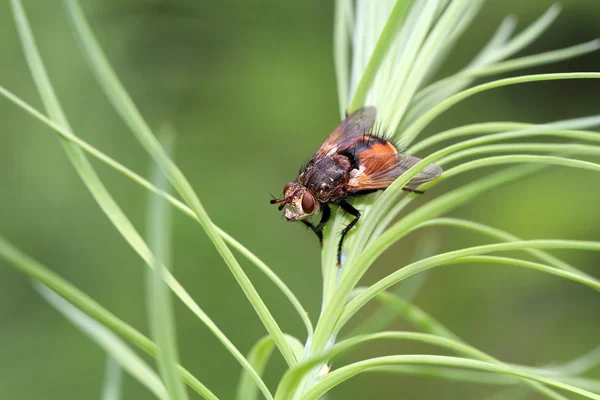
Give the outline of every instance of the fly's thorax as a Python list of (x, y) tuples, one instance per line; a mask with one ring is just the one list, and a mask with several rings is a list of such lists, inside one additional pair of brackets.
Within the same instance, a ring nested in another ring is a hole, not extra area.
[(290, 182), (284, 187), (285, 211), (284, 215), (287, 220), (292, 222), (294, 221), (306, 219), (315, 213), (319, 211), (319, 202), (316, 200), (314, 195), (304, 186), (296, 182)]
[(319, 159), (315, 162), (310, 164), (300, 176), (298, 182), (310, 190), (319, 202), (325, 203), (337, 200), (337, 198), (345, 196), (344, 187), (348, 181), (351, 166), (348, 158), (342, 155), (337, 154), (333, 156), (327, 156)]

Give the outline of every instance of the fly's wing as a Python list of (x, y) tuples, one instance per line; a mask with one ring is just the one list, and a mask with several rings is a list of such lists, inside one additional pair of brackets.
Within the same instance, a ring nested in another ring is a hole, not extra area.
[(344, 150), (352, 146), (358, 139), (371, 132), (373, 126), (376, 118), (376, 108), (370, 106), (361, 108), (352, 114), (346, 117), (328, 137), (315, 154), (315, 156), (321, 156), (329, 153), (330, 154)]
[[(420, 158), (397, 153), (384, 154), (370, 155), (361, 159), (359, 164), (361, 168), (352, 173), (349, 182), (346, 187), (349, 192), (354, 193), (367, 190), (382, 190), (386, 188), (396, 179), (421, 160)], [(406, 186), (415, 186), (438, 178), (443, 172), (442, 168), (435, 164), (430, 164), (409, 181)]]

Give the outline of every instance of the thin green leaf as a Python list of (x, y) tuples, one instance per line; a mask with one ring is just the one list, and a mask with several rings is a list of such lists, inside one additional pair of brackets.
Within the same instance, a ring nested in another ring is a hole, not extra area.
[(600, 40), (594, 40), (565, 48), (522, 57), (494, 64), (478, 69), (464, 72), (474, 77), (480, 77), (487, 76), (514, 71), (548, 64), (570, 59), (597, 51), (600, 47)]
[[(274, 342), (270, 336), (266, 336), (259, 340), (251, 349), (247, 356), (247, 358), (259, 375), (262, 375), (269, 360), (272, 352), (275, 346)], [(248, 374), (242, 371), (237, 390), (236, 398), (239, 400), (255, 400), (258, 394), (257, 387), (255, 383)]]
[(533, 23), (507, 43), (506, 45), (489, 54), (487, 58), (493, 62), (507, 58), (527, 47), (541, 36), (551, 25), (556, 19), (561, 12), (561, 8), (559, 4), (555, 3)]
[[(192, 210), (186, 205), (166, 192), (160, 190), (145, 179), (118, 162), (101, 152), (94, 147), (73, 134), (73, 133), (62, 128), (47, 118), (17, 96), (0, 86), (0, 94), (49, 127), (56, 133), (62, 137), (130, 179), (134, 182), (155, 194), (163, 197), (176, 208), (191, 218), (198, 219)], [(265, 264), (260, 259), (241, 244), (218, 227), (216, 227), (222, 238), (249, 260), (275, 284), (292, 304), (305, 324), (309, 337), (312, 333), (312, 324), (305, 310), (297, 298), (285, 283)]]
[[(255, 343), (248, 354), (247, 358), (259, 375), (262, 375), (267, 364), (270, 358), (275, 345), (273, 339), (269, 336), (265, 336)], [(257, 399), (258, 393), (258, 389), (255, 382), (251, 378), (246, 371), (243, 371), (239, 381), (236, 396), (237, 400), (253, 400)], [(293, 349), (298, 359), (302, 356), (303, 346), (299, 340), (291, 336), (286, 335), (288, 342)]]
[(112, 357), (108, 356), (105, 363), (105, 370), (104, 381), (101, 396), (101, 400), (121, 400), (122, 382), (122, 370), (118, 362)]
[[(581, 389), (572, 385), (566, 384), (553, 379), (536, 376), (507, 366), (499, 365), (481, 361), (453, 357), (424, 355), (403, 355), (399, 356), (391, 356), (375, 358), (351, 364), (340, 368), (330, 373), (303, 395), (303, 400), (315, 400), (325, 393), (329, 392), (332, 388), (358, 374), (370, 368), (380, 366), (400, 364), (434, 365), (447, 366), (458, 368), (467, 368), (510, 375), (531, 380), (584, 396), (589, 399), (600, 400), (600, 396), (589, 391)], [(287, 397), (277, 397), (282, 399)]]
[[(38, 262), (32, 259), (8, 242), (5, 238), (0, 235), (0, 257), (21, 272), (33, 279), (40, 282), (58, 294), (87, 315), (94, 319), (126, 339), (151, 356), (156, 357), (157, 352), (155, 344), (141, 333), (118, 318), (77, 288)], [(219, 400), (214, 394), (185, 369), (179, 366), (182, 377), (191, 388), (206, 399), (213, 400)]]
[[(506, 44), (512, 35), (517, 25), (517, 18), (511, 15), (505, 17), (494, 33), (491, 38), (477, 55), (471, 62), (467, 68), (477, 66), (488, 63), (491, 54), (506, 45)], [(420, 92), (420, 93), (425, 92), (427, 88)], [(418, 93), (415, 99), (420, 95)]]
[[(419, 307), (411, 303), (400, 297), (382, 290), (376, 297), (377, 300), (403, 318), (422, 331), (430, 334), (461, 341), (459, 337)], [(367, 288), (358, 288), (354, 290), (358, 293), (362, 293)]]
[(464, 163), (446, 171), (441, 178), (443, 180), (448, 179), (458, 174), (478, 168), (499, 165), (517, 163), (525, 163), (546, 164), (557, 165), (599, 172), (600, 172), (600, 164), (591, 162), (571, 159), (553, 156), (527, 155), (501, 155), (503, 156), (487, 157)]
[(351, 0), (336, 0), (335, 5), (334, 36), (333, 42), (334, 52), (334, 62), (338, 96), (338, 102), (340, 109), (340, 118), (344, 119), (347, 106), (349, 94), (349, 36), (347, 20), (348, 9), (351, 7)]
[(562, 382), (579, 387), (583, 389), (588, 390), (597, 394), (600, 394), (600, 380), (596, 379), (584, 378), (586, 377), (557, 376), (556, 379)]
[[(176, 341), (176, 333), (175, 322), (169, 290), (163, 279), (164, 272), (171, 260), (170, 254), (171, 226), (171, 215), (164, 198), (151, 194), (149, 201), (149, 208), (147, 217), (148, 225), (148, 241), (155, 256), (152, 268), (147, 274), (148, 288), (147, 298), (150, 326), (153, 338), (157, 346), (157, 358), (159, 370), (170, 398), (174, 400), (188, 400), (188, 395), (177, 368), (179, 358)], [(167, 180), (154, 163), (150, 174), (152, 183), (160, 190), (165, 191), (167, 187)], [(174, 134), (164, 129), (162, 137), (166, 148), (172, 153)]]
[(446, 140), (467, 136), (489, 133), (494, 133), (510, 131), (531, 132), (538, 132), (539, 135), (550, 135), (588, 141), (600, 142), (600, 133), (591, 131), (579, 131), (568, 129), (548, 129), (548, 126), (536, 124), (509, 122), (489, 122), (483, 123), (460, 126), (431, 136), (422, 140), (406, 150), (406, 154), (415, 154), (430, 146)]
[[(154, 257), (140, 235), (106, 189), (83, 152), (76, 146), (65, 140), (61, 140), (66, 152), (75, 168), (90, 192), (103, 211), (124, 238), (149, 266), (154, 264)], [(28, 64), (39, 92), (51, 119), (66, 131), (72, 134), (71, 129), (49, 79), (39, 53), (20, 0), (11, 0), (14, 17)], [(187, 307), (199, 317), (213, 333), (245, 368), (251, 369), (250, 364), (213, 322), (201, 309), (173, 276), (166, 270), (164, 279), (171, 288)], [(254, 372), (253, 376), (258, 380), (258, 384), (268, 393), (266, 386)]]
[(455, 74), (440, 80), (430, 85), (416, 94), (408, 116), (406, 120), (412, 122), (425, 111), (449, 96), (465, 88), (476, 78), (490, 76), (548, 64), (570, 59), (597, 51), (600, 45), (600, 40), (591, 41), (561, 49), (545, 52), (497, 63), (489, 64), (489, 60), (483, 63), (472, 63), (465, 69)]
[(519, 382), (515, 378), (484, 372), (466, 371), (443, 367), (420, 366), (410, 365), (390, 365), (370, 368), (364, 371), (370, 373), (398, 374), (405, 375), (417, 378), (429, 378), (459, 382), (492, 385), (513, 385)]
[[(475, 348), (464, 343), (449, 331), (440, 330), (434, 335), (410, 332), (382, 332), (354, 337), (340, 342), (333, 347), (331, 351), (331, 355), (326, 358), (332, 358), (337, 354), (348, 350), (356, 346), (364, 344), (372, 341), (387, 340), (391, 339), (396, 340), (406, 340), (417, 341), (430, 344), (448, 349), (458, 354), (479, 360), (493, 363), (498, 365), (505, 366), (501, 361)], [(565, 397), (535, 382), (523, 380), (523, 383), (531, 387), (535, 390), (553, 399), (567, 400)], [(518, 369), (518, 367), (512, 366), (513, 368)], [(438, 332), (441, 335), (437, 337)]]
[(454, 153), (438, 161), (438, 165), (443, 166), (447, 164), (463, 158), (487, 153), (510, 152), (551, 152), (562, 155), (570, 155), (574, 154), (585, 155), (600, 155), (600, 146), (589, 145), (569, 143), (552, 144), (540, 143), (517, 143), (515, 144), (496, 144), (484, 146), (479, 146)]
[[(464, 343), (464, 341), (433, 317), (417, 306), (396, 295), (385, 291), (377, 294), (376, 299), (417, 328), (427, 333), (460, 341)], [(536, 368), (518, 365), (513, 366), (523, 369), (537, 375), (555, 377), (559, 379), (567, 378), (572, 375), (578, 375), (584, 373), (600, 364), (600, 347), (597, 348), (571, 361), (562, 364)], [(586, 389), (591, 391), (600, 392), (594, 382), (590, 382), (586, 380), (583, 385), (572, 383), (575, 381), (564, 381)], [(359, 293), (365, 290), (365, 288), (358, 288), (354, 290)]]
[(234, 276), (269, 333), (274, 339), (276, 344), (287, 363), (291, 366), (297, 362), (280, 328), (233, 254), (223, 240), (190, 184), (181, 171), (168, 156), (150, 129), (109, 64), (89, 26), (77, 2), (73, 0), (64, 0), (70, 22), (93, 71), (102, 88), (116, 110), (129, 127), (139, 142), (158, 164), (175, 188), (194, 212), (203, 228)]
[(462, 100), (479, 93), (489, 90), (501, 87), (525, 83), (559, 80), (582, 79), (596, 79), (600, 78), (600, 73), (593, 73), (581, 72), (579, 73), (561, 73), (543, 74), (527, 75), (503, 79), (498, 80), (482, 84), (458, 93), (443, 101), (429, 110), (408, 127), (402, 135), (402, 141), (406, 144), (410, 144), (417, 136), (428, 124), (445, 111)]
[[(600, 346), (597, 346), (596, 348), (571, 361), (561, 365), (550, 365), (540, 369), (537, 369), (539, 373), (544, 373), (556, 376), (570, 376), (579, 375), (587, 372), (591, 369), (600, 365)], [(600, 392), (600, 387), (594, 391)]]
[[(378, 106), (379, 120), (384, 121), (390, 121), (395, 110), (390, 106), (399, 104), (405, 85), (413, 68), (419, 53), (435, 20), (437, 12), (442, 8), (438, 0), (433, 0), (426, 2), (415, 2), (407, 17), (406, 22), (399, 33), (397, 42), (392, 49), (393, 53), (384, 64), (380, 73), (380, 84), (376, 87), (374, 105)], [(359, 52), (360, 48), (354, 51)]]
[[(537, 270), (578, 282), (591, 287), (596, 290), (600, 290), (600, 281), (570, 272), (547, 266), (542, 264), (500, 257), (485, 257), (480, 255), (498, 251), (521, 250), (527, 248), (580, 249), (600, 251), (600, 242), (584, 241), (550, 240), (530, 240), (524, 241), (477, 246), (440, 254), (411, 264), (391, 274), (375, 283), (353, 299), (345, 306), (338, 320), (338, 329), (368, 301), (387, 288), (403, 279), (422, 271), (435, 267), (463, 262), (497, 262)], [(365, 257), (371, 257), (370, 250), (365, 250)]]
[[(439, 71), (443, 66), (444, 63), (450, 55), (454, 54), (454, 48), (461, 37), (471, 24), (478, 14), (485, 2), (484, 0), (472, 0), (466, 4), (466, 8), (462, 11), (460, 16), (456, 21), (455, 25), (448, 34), (442, 47), (437, 50), (437, 53), (434, 57), (429, 68), (424, 76), (420, 86), (421, 87), (428, 83)], [(410, 101), (414, 103), (414, 98)]]
[(332, 221), (325, 228), (323, 234), (323, 243), (324, 243), (321, 254), (321, 264), (323, 280), (323, 290), (322, 309), (324, 309), (335, 292), (340, 273), (340, 269), (337, 265), (337, 245), (339, 237), (337, 233), (341, 231), (343, 223), (345, 219), (344, 213), (336, 212), (332, 218)]
[(357, 86), (350, 104), (348, 112), (352, 113), (364, 105), (368, 93), (382, 63), (389, 49), (393, 42), (397, 32), (403, 22), (412, 0), (397, 0), (385, 25), (378, 39), (375, 47), (363, 74)]
[(119, 338), (107, 328), (90, 318), (47, 287), (38, 283), (35, 286), (40, 295), (51, 305), (75, 325), (79, 329), (88, 336), (121, 365), (124, 369), (152, 392), (158, 398), (164, 400), (170, 400), (168, 393), (160, 379), (152, 369), (134, 352)]
[[(469, 230), (489, 236), (506, 242), (521, 241), (522, 239), (505, 231), (483, 224), (476, 222), (453, 218), (435, 218), (426, 221), (418, 225), (415, 229), (431, 226), (446, 226), (457, 227)], [(586, 274), (573, 266), (555, 257), (544, 251), (536, 249), (524, 249), (524, 251), (546, 263), (557, 268), (584, 275)]]
[(396, 131), (416, 92), (421, 85), (429, 70), (433, 65), (439, 53), (447, 42), (449, 36), (458, 22), (471, 5), (467, 0), (454, 0), (445, 8), (441, 16), (428, 35), (412, 67), (401, 93), (394, 102), (387, 102), (379, 107), (383, 106), (381, 121), (390, 132), (396, 132)]
[[(360, 334), (378, 332), (384, 330), (395, 318), (396, 312), (388, 307), (382, 307), (362, 321), (349, 335), (350, 338)], [(395, 296), (402, 299), (406, 302), (410, 303), (422, 286), (427, 274), (423, 273), (409, 278), (400, 283), (396, 291)], [(417, 243), (415, 254), (412, 261), (413, 262), (429, 257), (435, 254), (439, 247), (438, 240), (433, 236), (428, 236)], [(351, 295), (350, 300), (355, 296)]]

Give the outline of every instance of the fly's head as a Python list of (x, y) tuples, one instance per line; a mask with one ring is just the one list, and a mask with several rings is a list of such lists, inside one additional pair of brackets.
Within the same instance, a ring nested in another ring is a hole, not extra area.
[(314, 196), (307, 188), (295, 182), (290, 182), (285, 185), (283, 192), (283, 199), (272, 199), (270, 204), (279, 204), (279, 210), (285, 209), (284, 215), (287, 221), (292, 221), (302, 220), (314, 214), (319, 209), (319, 205)]

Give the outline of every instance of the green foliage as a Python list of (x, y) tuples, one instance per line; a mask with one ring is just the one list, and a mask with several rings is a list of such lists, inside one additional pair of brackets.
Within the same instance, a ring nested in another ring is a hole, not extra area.
[[(481, 52), (462, 71), (434, 82), (436, 73), (481, 7), (484, 1), (453, 0), (357, 2), (338, 0), (335, 15), (334, 50), (341, 115), (367, 105), (375, 105), (379, 111), (378, 124), (413, 153), (446, 140), (460, 139), (422, 159), (381, 194), (360, 200), (363, 217), (349, 239), (341, 268), (335, 264), (336, 248), (345, 217), (338, 211), (325, 231), (321, 258), (323, 280), (322, 311), (314, 328), (301, 302), (281, 279), (262, 260), (213, 223), (188, 179), (174, 162), (168, 145), (156, 137), (111, 67), (76, 0), (64, 0), (69, 20), (91, 69), (106, 96), (153, 162), (152, 178), (147, 180), (77, 136), (72, 130), (47, 73), (20, 0), (11, 0), (14, 18), (29, 67), (48, 117), (1, 86), (0, 94), (50, 128), (58, 136), (70, 161), (108, 219), (148, 267), (147, 307), (153, 342), (91, 299), (88, 295), (25, 255), (0, 236), (0, 257), (34, 280), (43, 298), (95, 341), (108, 355), (103, 400), (119, 400), (121, 368), (161, 399), (188, 399), (186, 384), (206, 400), (219, 398), (180, 364), (170, 289), (242, 366), (237, 399), (256, 399), (260, 393), (266, 399), (317, 399), (350, 378), (364, 372), (404, 374), (498, 385), (521, 385), (551, 399), (567, 399), (555, 389), (599, 400), (599, 382), (577, 376), (600, 363), (597, 350), (570, 364), (551, 368), (535, 368), (506, 363), (469, 345), (410, 301), (422, 283), (421, 274), (432, 268), (463, 263), (497, 264), (533, 270), (570, 280), (599, 291), (600, 281), (545, 251), (551, 249), (600, 250), (600, 242), (579, 240), (524, 240), (505, 231), (477, 222), (440, 216), (471, 201), (491, 189), (535, 173), (552, 164), (600, 173), (600, 164), (571, 156), (599, 156), (600, 133), (588, 130), (600, 125), (600, 115), (540, 124), (489, 122), (457, 127), (412, 144), (432, 121), (461, 101), (492, 89), (532, 82), (600, 78), (600, 73), (587, 72), (538, 74), (509, 77), (473, 86), (474, 79), (564, 60), (598, 50), (598, 41), (513, 59), (508, 58), (535, 41), (557, 17), (559, 10), (556, 5), (511, 40), (515, 21), (507, 18)], [(226, 264), (266, 330), (267, 335), (256, 342), (246, 358), (174, 277), (170, 268), (170, 205), (198, 222)], [(494, 238), (501, 242), (439, 253), (433, 239), (425, 239), (425, 252), (368, 287), (357, 286), (375, 261), (390, 247), (418, 229), (446, 225)], [(395, 219), (416, 196), (401, 191), (411, 178), (431, 163), (445, 164), (490, 153), (501, 155), (482, 157), (450, 167), (441, 178), (421, 187), (428, 190), (443, 181), (475, 169), (508, 164), (521, 164), (464, 185), (414, 209), (394, 223)], [(150, 192), (148, 245), (105, 187), (86, 155), (91, 155)], [(232, 247), (257, 267), (291, 303), (307, 330), (305, 343), (284, 332), (233, 253)], [(403, 340), (436, 345), (458, 356), (424, 355), (390, 355), (362, 360), (329, 370), (333, 359), (364, 344), (381, 340)], [(424, 333), (383, 330), (390, 320), (389, 313), (377, 314), (342, 342), (336, 339), (349, 320), (374, 298)], [(262, 376), (276, 348), (287, 364), (275, 393), (271, 393)], [(529, 138), (536, 136), (551, 136), (582, 143), (495, 143), (501, 141)], [(125, 341), (156, 358), (160, 374), (155, 373)], [(508, 251), (527, 254), (541, 262), (488, 254)], [(401, 283), (401, 292), (393, 294), (385, 290)], [(168, 181), (183, 200), (170, 195)]]

